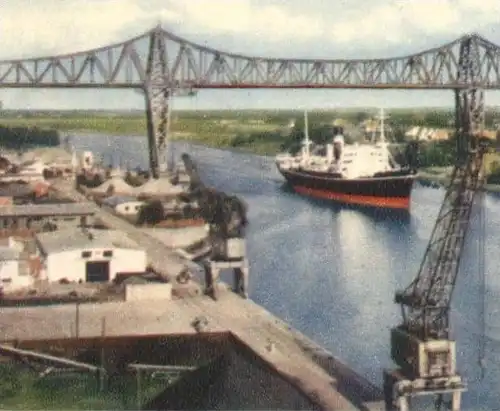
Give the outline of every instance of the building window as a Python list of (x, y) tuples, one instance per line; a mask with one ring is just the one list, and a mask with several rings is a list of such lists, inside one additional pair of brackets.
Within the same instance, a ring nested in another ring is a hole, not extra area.
[(103, 256), (107, 258), (109, 258), (113, 256), (113, 252), (111, 250), (107, 250), (103, 252)]
[(81, 257), (84, 258), (90, 258), (92, 254), (91, 251), (84, 251), (81, 253)]

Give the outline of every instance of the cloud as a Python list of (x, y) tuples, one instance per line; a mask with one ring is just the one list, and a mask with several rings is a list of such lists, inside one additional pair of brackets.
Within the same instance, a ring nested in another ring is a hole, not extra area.
[(0, 9), (0, 36), (2, 43), (0, 50), (0, 57), (5, 58), (30, 57), (60, 53), (68, 53), (106, 45), (115, 42), (123, 40), (137, 33), (137, 23), (149, 18), (151, 20), (152, 14), (144, 12), (137, 1), (131, 0), (114, 1), (110, 0), (87, 0), (83, 1), (75, 0), (45, 0), (41, 1), (17, 0), (3, 0)]
[(251, 0), (170, 0), (171, 13), (170, 18), (166, 18), (167, 22), (174, 22), (182, 25), (185, 32), (193, 32), (208, 31), (212, 33), (220, 33), (250, 36), (257, 41), (278, 42), (288, 41), (291, 39), (305, 41), (318, 38), (325, 32), (324, 22), (304, 13), (293, 13), (280, 3), (263, 5), (259, 5)]
[(328, 0), (313, 0), (306, 2), (299, 0), (55, 0), (32, 1), (28, 0), (3, 0), (0, 9), (0, 35), (2, 39), (0, 58), (28, 57), (78, 51), (118, 42), (141, 33), (160, 21), (167, 29), (172, 28), (191, 40), (203, 43), (205, 39), (217, 39), (216, 47), (232, 51), (237, 44), (243, 44), (244, 51), (250, 43), (252, 51), (262, 49), (281, 50), (281, 55), (297, 56), (308, 54), (319, 56), (318, 50), (330, 57), (345, 51), (390, 49), (397, 54), (397, 46), (416, 45), (416, 52), (422, 44), (437, 45), (442, 38), (451, 39), (469, 31), (495, 24), (500, 11), (500, 0), (364, 0), (334, 1)]
[(259, 50), (274, 53), (278, 56), (330, 58), (373, 57), (396, 56), (402, 54), (417, 52), (455, 39), (467, 32), (480, 32), (495, 41), (496, 37), (493, 28), (497, 23), (497, 17), (500, 13), (500, 0), (486, 0), (479, 2), (475, 0), (353, 0), (345, 1), (312, 0), (308, 2), (293, 0), (282, 1), (276, 0), (169, 0), (163, 10), (169, 10), (170, 15), (164, 19), (166, 25), (181, 31), (182, 35), (197, 41), (208, 39), (216, 44), (208, 44), (220, 49), (251, 54), (262, 54)]
[[(423, 35), (427, 39), (432, 41), (432, 37), (439, 37), (450, 34), (455, 34), (462, 20), (459, 10), (448, 0), (404, 0), (406, 1), (380, 2), (373, 2), (365, 8), (361, 8), (343, 16), (334, 26), (333, 33), (333, 42), (340, 44), (362, 44), (366, 47), (374, 48), (391, 47), (405, 44), (420, 43)], [(353, 22), (360, 22), (354, 25)]]
[[(440, 45), (434, 41), (445, 38), (454, 39), (468, 32), (495, 32), (490, 28), (497, 24), (500, 11), (500, 2), (496, 0), (486, 0), (479, 2), (472, 0), (393, 0), (391, 1), (376, 1), (368, 3), (366, 7), (342, 16), (337, 23), (334, 30), (335, 37), (333, 41), (342, 44), (357, 44), (364, 43), (371, 47), (377, 48), (384, 44), (389, 45), (398, 45), (417, 43), (421, 44), (423, 40), (433, 46)], [(352, 24), (357, 21), (361, 24)]]

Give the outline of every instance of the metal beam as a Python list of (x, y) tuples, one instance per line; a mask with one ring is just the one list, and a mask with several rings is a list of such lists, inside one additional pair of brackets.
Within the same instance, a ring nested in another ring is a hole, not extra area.
[(170, 89), (185, 88), (199, 89), (210, 88), (332, 88), (425, 89), (457, 89), (471, 87), (458, 78), (460, 46), (465, 40), (470, 41), (476, 51), (476, 64), (481, 68), (476, 79), (476, 86), (485, 89), (500, 89), (500, 47), (475, 34), (464, 36), (457, 40), (439, 47), (402, 57), (375, 59), (281, 59), (242, 55), (222, 51), (195, 44), (157, 27), (142, 35), (121, 43), (77, 53), (28, 59), (0, 61), (0, 88), (130, 88), (143, 89), (151, 86), (151, 77), (148, 68), (151, 40), (155, 40), (155, 50), (165, 58), (155, 59), (156, 63), (163, 61), (163, 79)]
[(53, 356), (48, 354), (31, 351), (20, 349), (5, 345), (0, 345), (0, 355), (14, 357), (22, 358), (55, 365), (75, 368), (92, 372), (100, 372), (101, 368), (93, 365), (64, 358)]
[(165, 46), (165, 40), (162, 34), (161, 30), (157, 29), (150, 34), (150, 39), (149, 52), (146, 73), (147, 77), (145, 90), (147, 127), (149, 147), (149, 162), (150, 168), (153, 178), (159, 178), (161, 162), (165, 157), (167, 147), (168, 119), (169, 121), (168, 111), (171, 86), (167, 65), (167, 52)]
[(135, 363), (127, 365), (129, 366), (127, 367), (133, 370), (150, 371), (176, 372), (182, 372), (193, 371), (197, 369), (197, 367), (191, 366), (184, 366), (164, 365), (148, 364)]

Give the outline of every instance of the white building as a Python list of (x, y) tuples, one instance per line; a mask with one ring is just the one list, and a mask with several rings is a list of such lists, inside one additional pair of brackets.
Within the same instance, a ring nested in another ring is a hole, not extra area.
[(5, 292), (10, 292), (32, 286), (33, 282), (33, 278), (30, 274), (29, 267), (25, 264), (23, 264), (22, 257), (22, 251), (12, 246), (0, 246), (0, 289)]
[(112, 230), (81, 230), (69, 229), (51, 232), (41, 233), (36, 236), (37, 252), (41, 259), (46, 277), (49, 282), (57, 282), (63, 280), (74, 282), (106, 282), (113, 281), (118, 273), (137, 273), (146, 271), (147, 261), (146, 252), (142, 249), (123, 232)]
[(439, 129), (414, 126), (407, 130), (405, 134), (406, 138), (414, 140), (425, 141), (430, 141), (445, 140), (449, 139), (450, 133), (447, 129)]

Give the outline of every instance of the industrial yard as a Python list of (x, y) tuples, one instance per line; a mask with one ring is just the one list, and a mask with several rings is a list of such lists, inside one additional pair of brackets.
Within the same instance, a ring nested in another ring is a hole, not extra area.
[[(76, 176), (51, 178), (50, 187), (42, 200), (16, 205), (21, 200), (13, 195), (11, 204), (0, 209), (0, 216), (8, 241), (2, 254), (4, 261), (13, 261), (12, 265), (4, 265), (1, 272), (3, 291), (0, 325), (2, 332), (0, 352), (7, 358), (21, 359), (48, 378), (65, 370), (95, 374), (98, 378), (106, 378), (122, 369), (144, 363), (143, 374), (182, 367), (182, 379), (157, 392), (158, 398), (144, 397), (140, 405), (147, 408), (147, 400), (170, 407), (177, 401), (168, 391), (182, 389), (182, 380), (192, 378), (190, 372), (202, 374), (215, 366), (218, 374), (225, 375), (218, 397), (192, 398), (193, 401), (212, 401), (207, 406), (311, 409), (348, 409), (359, 406), (378, 409), (381, 399), (380, 391), (312, 342), (245, 297), (248, 272), (246, 261), (214, 262), (212, 269), (235, 270), (235, 289), (217, 281), (218, 275), (208, 280), (189, 252), (161, 241), (161, 228), (144, 228), (136, 226), (111, 208), (93, 202), (90, 190), (83, 186), (79, 192), (74, 187)], [(182, 350), (193, 344), (199, 348), (167, 363), (163, 347), (162, 359), (152, 356), (142, 359), (138, 352), (131, 352), (130, 340), (136, 345), (148, 344), (154, 349), (167, 346), (179, 350), (177, 338), (183, 338)], [(207, 231), (189, 227), (177, 229), (179, 240), (186, 248), (207, 238)], [(213, 339), (226, 348), (211, 349), (200, 344), (206, 338)], [(270, 381), (261, 388), (248, 386), (249, 381), (262, 381), (262, 377)], [(92, 361), (86, 360), (95, 349), (102, 353)], [(117, 354), (124, 343), (128, 354)], [(227, 390), (234, 391), (234, 397), (227, 397)], [(268, 390), (255, 397), (258, 389)], [(163, 192), (157, 191), (154, 197), (159, 198)], [(244, 277), (238, 279), (238, 267)], [(246, 376), (244, 381), (239, 376), (242, 371)]]

